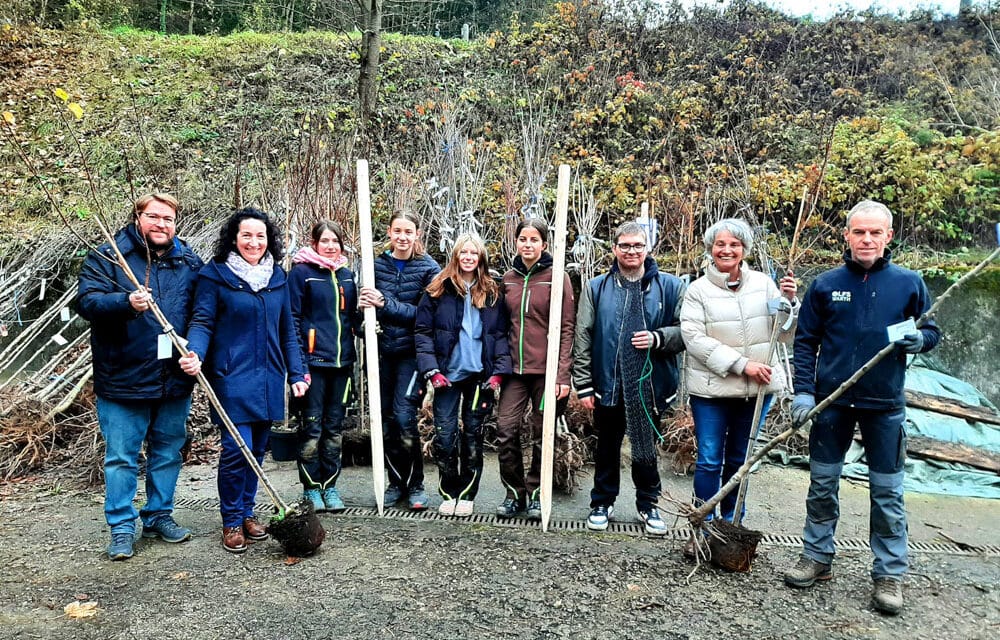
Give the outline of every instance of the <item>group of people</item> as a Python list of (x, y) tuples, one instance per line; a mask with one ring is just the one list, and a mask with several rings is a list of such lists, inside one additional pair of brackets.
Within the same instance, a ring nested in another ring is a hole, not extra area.
[[(931, 299), (919, 275), (891, 264), (892, 213), (878, 202), (862, 201), (847, 216), (845, 265), (817, 277), (799, 305), (793, 274), (778, 279), (750, 268), (746, 260), (756, 239), (743, 219), (721, 219), (705, 231), (706, 273), (689, 285), (656, 267), (643, 225), (627, 221), (610, 238), (614, 261), (609, 271), (581, 284), (578, 306), (568, 276), (563, 275), (555, 399), (544, 395), (553, 272), (547, 225), (540, 219), (524, 219), (515, 230), (517, 256), (499, 282), (491, 276), (488, 249), (476, 235), (460, 235), (443, 269), (422, 249), (420, 219), (408, 212), (393, 213), (388, 226), (388, 249), (375, 258), (375, 282), (358, 283), (344, 254), (344, 230), (327, 219), (312, 226), (310, 244), (298, 250), (286, 275), (280, 235), (265, 212), (242, 208), (226, 222), (207, 265), (175, 235), (178, 202), (167, 194), (150, 194), (136, 201), (133, 220), (114, 238), (118, 249), (145, 285), (137, 289), (123, 276), (110, 243), (90, 252), (80, 276), (78, 309), (91, 322), (98, 418), (107, 444), (105, 513), (112, 537), (107, 552), (113, 561), (132, 557), (138, 517), (145, 537), (183, 543), (192, 533), (173, 519), (173, 502), (194, 376), (203, 373), (255, 459), (263, 461), (271, 422), (284, 418), (286, 385), (301, 413), (298, 468), (304, 498), (318, 511), (342, 512), (345, 506), (336, 486), (341, 467), (341, 442), (363, 309), (375, 308), (379, 331), (380, 392), (388, 483), (384, 503), (428, 509), (417, 415), (429, 386), (433, 389), (434, 457), (439, 469), (440, 514), (471, 516), (483, 473), (483, 422), (497, 403), (498, 458), (505, 497), (496, 515), (540, 519), (541, 424), (546, 399), (561, 413), (574, 387), (583, 407), (594, 412), (597, 437), (588, 529), (607, 530), (620, 489), (620, 453), (624, 435), (629, 435), (636, 510), (648, 534), (663, 535), (668, 530), (655, 505), (661, 492), (656, 453), (660, 419), (676, 399), (680, 376), (678, 354), (686, 350), (685, 375), (698, 446), (693, 492), (698, 501), (709, 500), (745, 461), (758, 392), (763, 395), (762, 423), (775, 395), (789, 389), (785, 369), (769, 347), (773, 334), (794, 345), (794, 423), (814, 422), (810, 435), (811, 471), (803, 554), (784, 581), (801, 588), (831, 578), (840, 470), (856, 424), (860, 425), (871, 471), (871, 531), (875, 608), (894, 614), (902, 608), (901, 582), (907, 568), (906, 525), (901, 479), (905, 445), (903, 388), (906, 354), (930, 350), (941, 336), (933, 321), (906, 333), (895, 352), (821, 413), (813, 409), (888, 341), (886, 327), (921, 316)], [(223, 547), (237, 554), (268, 534), (253, 514), (258, 480), (233, 437), (223, 429), (218, 474)], [(178, 356), (150, 308), (152, 302), (189, 345)], [(146, 504), (135, 510), (139, 452), (146, 442)], [(712, 516), (739, 523), (735, 495), (729, 495)], [(522, 445), (531, 441), (530, 461), (525, 469)]]

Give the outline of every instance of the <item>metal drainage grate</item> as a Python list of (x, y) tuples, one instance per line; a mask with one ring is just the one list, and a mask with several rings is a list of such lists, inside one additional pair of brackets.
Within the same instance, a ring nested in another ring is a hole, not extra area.
[[(494, 515), (477, 513), (467, 518), (442, 515), (432, 510), (417, 512), (391, 507), (384, 509), (384, 518), (400, 520), (431, 521), (445, 521), (457, 524), (483, 524), (502, 528), (541, 529), (540, 523), (523, 517), (499, 518)], [(1000, 556), (1000, 545), (973, 546), (950, 543), (909, 541), (909, 549), (914, 552), (972, 556)], [(218, 509), (220, 501), (216, 498), (182, 498), (175, 499), (175, 506), (194, 509)], [(634, 536), (645, 536), (642, 523), (610, 522), (606, 533)], [(765, 535), (762, 540), (763, 545), (791, 547), (802, 547), (802, 537), (781, 534), (777, 535)], [(568, 520), (550, 520), (549, 528), (555, 531), (592, 533), (588, 531), (582, 519)], [(377, 509), (373, 507), (349, 507), (332, 518), (369, 518), (378, 517)], [(858, 539), (837, 539), (838, 548), (863, 551), (870, 547), (866, 541)], [(679, 541), (687, 540), (688, 535), (686, 529), (669, 529), (666, 535), (658, 538)], [(271, 509), (267, 504), (257, 505), (257, 511), (265, 515)]]

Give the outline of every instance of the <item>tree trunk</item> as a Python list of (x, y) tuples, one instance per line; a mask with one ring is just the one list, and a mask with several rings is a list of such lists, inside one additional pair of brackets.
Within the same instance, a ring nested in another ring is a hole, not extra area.
[(188, 35), (193, 35), (193, 29), (195, 9), (195, 0), (189, 0), (189, 12), (188, 31)]
[(362, 128), (367, 128), (374, 111), (377, 97), (377, 77), (380, 58), (381, 28), (383, 0), (365, 0), (363, 10), (363, 17), (360, 68), (358, 83), (358, 93)]

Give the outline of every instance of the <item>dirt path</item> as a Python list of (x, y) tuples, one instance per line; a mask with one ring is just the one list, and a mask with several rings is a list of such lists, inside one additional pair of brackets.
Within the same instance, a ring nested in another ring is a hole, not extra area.
[[(142, 540), (132, 561), (111, 563), (102, 554), (107, 535), (99, 495), (92, 493), (55, 494), (38, 487), (0, 501), (0, 638), (180, 638), (310, 638), (600, 638), (932, 638), (939, 640), (996, 637), (1000, 629), (1000, 557), (916, 553), (906, 588), (907, 608), (902, 617), (886, 618), (869, 609), (868, 552), (844, 551), (838, 558), (835, 581), (803, 592), (784, 587), (779, 576), (798, 553), (792, 547), (764, 546), (751, 574), (729, 574), (705, 568), (688, 580), (692, 566), (681, 559), (678, 542), (620, 535), (541, 531), (444, 521), (322, 516), (330, 534), (318, 555), (289, 566), (274, 543), (256, 544), (245, 556), (229, 556), (218, 544), (218, 513), (210, 507), (181, 508), (177, 517), (194, 530), (196, 538), (180, 546)], [(78, 599), (98, 602), (99, 612), (89, 619), (70, 619), (63, 615), (64, 605)], [(182, 494), (195, 482), (187, 469)]]

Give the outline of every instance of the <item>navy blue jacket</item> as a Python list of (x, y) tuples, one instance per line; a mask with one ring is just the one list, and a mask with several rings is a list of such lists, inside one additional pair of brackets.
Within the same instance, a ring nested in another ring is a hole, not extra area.
[[(440, 297), (434, 298), (425, 293), (419, 303), (415, 320), (415, 341), (418, 369), (422, 376), (435, 369), (443, 370), (447, 364), (455, 347), (459, 341), (464, 313), (465, 299), (457, 294), (449, 280), (445, 285), (446, 290)], [(509, 329), (508, 309), (499, 293), (494, 300), (487, 300), (486, 306), (480, 310), (482, 325), (482, 379), (495, 375), (506, 375), (512, 372), (509, 342), (507, 336)]]
[[(891, 255), (888, 251), (868, 270), (845, 254), (845, 265), (822, 273), (808, 288), (800, 309), (794, 348), (795, 392), (812, 394), (820, 401), (829, 395), (888, 343), (887, 326), (912, 318), (916, 319), (931, 306), (931, 297), (921, 277), (913, 271), (891, 264)], [(900, 348), (884, 358), (836, 401), (836, 405), (875, 409), (891, 409), (905, 406), (904, 391), (906, 355)], [(920, 328), (924, 338), (923, 351), (929, 351), (937, 345), (941, 335), (938, 326), (932, 321)]]
[[(286, 273), (276, 264), (269, 284), (256, 293), (225, 264), (211, 261), (200, 270), (196, 288), (194, 312), (188, 333), (189, 347), (203, 360), (203, 371), (232, 421), (236, 424), (282, 420), (284, 416), (285, 375), (287, 371), (289, 384), (304, 380), (305, 371), (291, 313)], [(213, 409), (211, 418), (217, 425), (222, 423)]]
[[(304, 363), (310, 367), (348, 367), (356, 361), (354, 338), (356, 329), (360, 326), (357, 291), (353, 272), (345, 266), (334, 272), (314, 264), (302, 263), (294, 265), (289, 274), (289, 288), (292, 313), (296, 326)], [(309, 337), (310, 329), (314, 332), (311, 350)]]
[(413, 325), (416, 314), (417, 305), (424, 290), (440, 270), (439, 265), (427, 254), (413, 258), (406, 262), (402, 271), (398, 270), (391, 252), (387, 251), (375, 258), (374, 264), (375, 276), (375, 287), (385, 296), (385, 304), (381, 309), (377, 309), (377, 319), (381, 328), (379, 339), (379, 349), (380, 357), (390, 356), (411, 357), (415, 356), (415, 347), (413, 335)]
[[(95, 393), (101, 397), (118, 401), (169, 399), (178, 399), (190, 395), (195, 379), (183, 373), (177, 364), (178, 353), (165, 360), (157, 360), (158, 337), (164, 331), (151, 312), (135, 313), (128, 301), (128, 295), (136, 287), (126, 279), (109, 244), (103, 244), (87, 256), (80, 274), (76, 307), (80, 315), (90, 321)], [(160, 257), (152, 253), (147, 264), (147, 250), (134, 225), (130, 223), (116, 234), (115, 242), (138, 279), (145, 280), (148, 266), (148, 286), (156, 303), (180, 335), (186, 333), (191, 314), (194, 284), (203, 261), (184, 243), (175, 237), (173, 247)]]
[[(580, 398), (596, 395), (603, 406), (614, 406), (622, 401), (622, 390), (615, 387), (615, 369), (617, 365), (620, 327), (615, 325), (619, 307), (625, 302), (617, 276), (619, 268), (615, 261), (609, 273), (595, 277), (583, 286), (577, 313), (577, 326), (574, 350), (574, 384)], [(682, 280), (672, 275), (659, 272), (656, 262), (650, 257), (646, 257), (642, 282), (645, 327), (657, 335), (657, 343), (650, 352), (652, 375), (647, 383), (657, 411), (661, 413), (666, 410), (675, 397), (679, 378), (676, 354), (685, 349), (680, 329), (680, 310), (686, 288)]]

